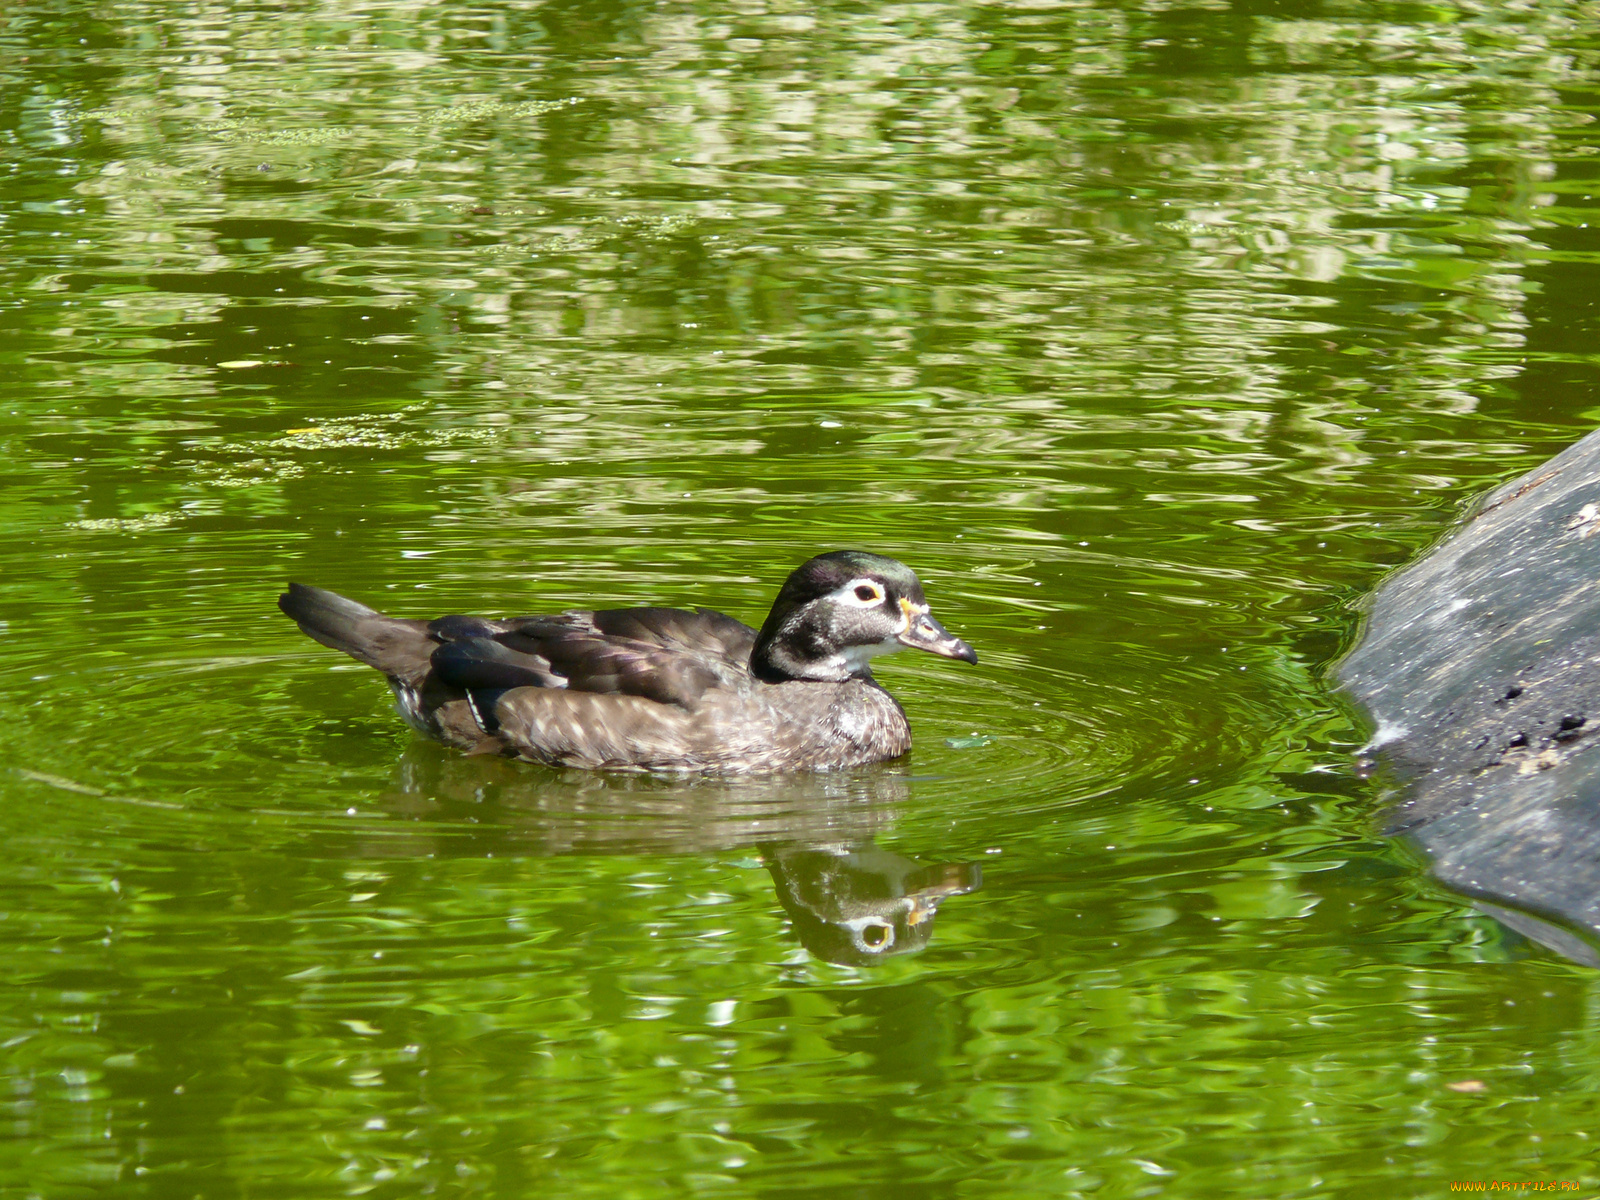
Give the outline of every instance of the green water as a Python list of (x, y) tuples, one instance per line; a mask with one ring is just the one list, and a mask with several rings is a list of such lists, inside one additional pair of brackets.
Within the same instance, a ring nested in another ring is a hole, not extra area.
[[(0, 11), (0, 863), (0, 1194), (21, 1197), (986, 1197), (1443, 1196), (1454, 1179), (1599, 1186), (1600, 980), (1483, 917), (1379, 832), (1381, 795), (1351, 764), (1367, 732), (1324, 682), (1356, 624), (1352, 601), (1447, 530), (1463, 500), (1566, 446), (1600, 419), (1600, 10), (1591, 2), (850, 4), (496, 3), (455, 6), (131, 3)], [(286, 578), (331, 587), (405, 616), (635, 603), (708, 604), (758, 623), (786, 571), (810, 554), (846, 545), (904, 558), (979, 666), (900, 656), (878, 672), (909, 711), (918, 743), (907, 761), (827, 778), (737, 782), (612, 779), (454, 756), (407, 733), (375, 674), (303, 639), (273, 606)], [(956, 879), (936, 918), (870, 966), (832, 950), (797, 897), (830, 862), (886, 889)]]

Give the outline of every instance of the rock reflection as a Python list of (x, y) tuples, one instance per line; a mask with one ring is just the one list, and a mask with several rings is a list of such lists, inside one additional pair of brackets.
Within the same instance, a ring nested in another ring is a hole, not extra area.
[(699, 855), (746, 848), (758, 854), (773, 879), (779, 900), (803, 946), (822, 960), (862, 966), (928, 946), (938, 906), (949, 896), (967, 894), (982, 887), (981, 869), (974, 863), (928, 863), (879, 846), (874, 838), (893, 827), (898, 806), (909, 797), (910, 778), (889, 767), (839, 774), (740, 779), (607, 776), (586, 772), (549, 773), (502, 759), (464, 758), (421, 743), (409, 746), (398, 765), (395, 787), (382, 798), (386, 811), (410, 820), (406, 829), (356, 843), (356, 854), (381, 857), (549, 856), (582, 854)]

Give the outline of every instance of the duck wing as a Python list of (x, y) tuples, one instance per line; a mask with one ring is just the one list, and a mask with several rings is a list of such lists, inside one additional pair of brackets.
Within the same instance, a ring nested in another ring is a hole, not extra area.
[(747, 663), (756, 631), (713, 610), (643, 608), (576, 612), (496, 621), (464, 616), (444, 617), (428, 624), (429, 635), (441, 644), (432, 654), (432, 670), (442, 683), (472, 693), (527, 687), (606, 695), (628, 696), (694, 711), (709, 688), (736, 688), (751, 681)]
[(499, 620), (454, 614), (430, 622), (393, 618), (327, 590), (292, 583), (279, 605), (309, 636), (376, 668), (388, 677), (402, 715), (418, 731), (473, 753), (512, 754), (557, 765), (721, 770), (729, 763), (755, 763), (778, 748), (776, 715), (754, 695), (758, 688), (748, 666), (756, 631), (713, 610), (637, 609), (590, 611)]

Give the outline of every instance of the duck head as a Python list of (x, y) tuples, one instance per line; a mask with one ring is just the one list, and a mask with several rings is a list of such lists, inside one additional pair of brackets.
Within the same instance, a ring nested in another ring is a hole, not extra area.
[(773, 683), (795, 680), (838, 682), (857, 677), (870, 677), (869, 659), (908, 647), (973, 664), (978, 658), (969, 644), (949, 633), (930, 613), (920, 582), (911, 570), (894, 559), (858, 551), (838, 551), (813, 558), (795, 570), (785, 582), (757, 638), (751, 656), (751, 671), (763, 681)]

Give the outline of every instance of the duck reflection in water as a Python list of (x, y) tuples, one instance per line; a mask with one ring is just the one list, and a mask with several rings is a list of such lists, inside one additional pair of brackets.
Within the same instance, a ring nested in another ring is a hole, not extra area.
[(854, 844), (762, 847), (763, 861), (776, 883), (778, 897), (804, 947), (822, 959), (840, 964), (863, 965), (925, 947), (931, 938), (934, 915), (940, 903), (949, 896), (970, 893), (981, 887), (981, 871), (976, 864), (927, 864), (902, 856), (868, 841)]
[(578, 771), (534, 779), (503, 759), (461, 759), (427, 743), (416, 743), (402, 755), (396, 788), (385, 800), (390, 811), (416, 823), (411, 835), (389, 828), (382, 839), (360, 845), (359, 852), (376, 856), (558, 856), (579, 854), (702, 855), (743, 849), (757, 853), (775, 883), (778, 898), (800, 942), (817, 958), (846, 965), (865, 965), (926, 947), (931, 939), (936, 909), (945, 898), (979, 890), (982, 876), (977, 864), (922, 862), (877, 845), (874, 838), (890, 830), (913, 782), (897, 771), (878, 769), (844, 775), (775, 777), (759, 780), (696, 779), (602, 776)]

